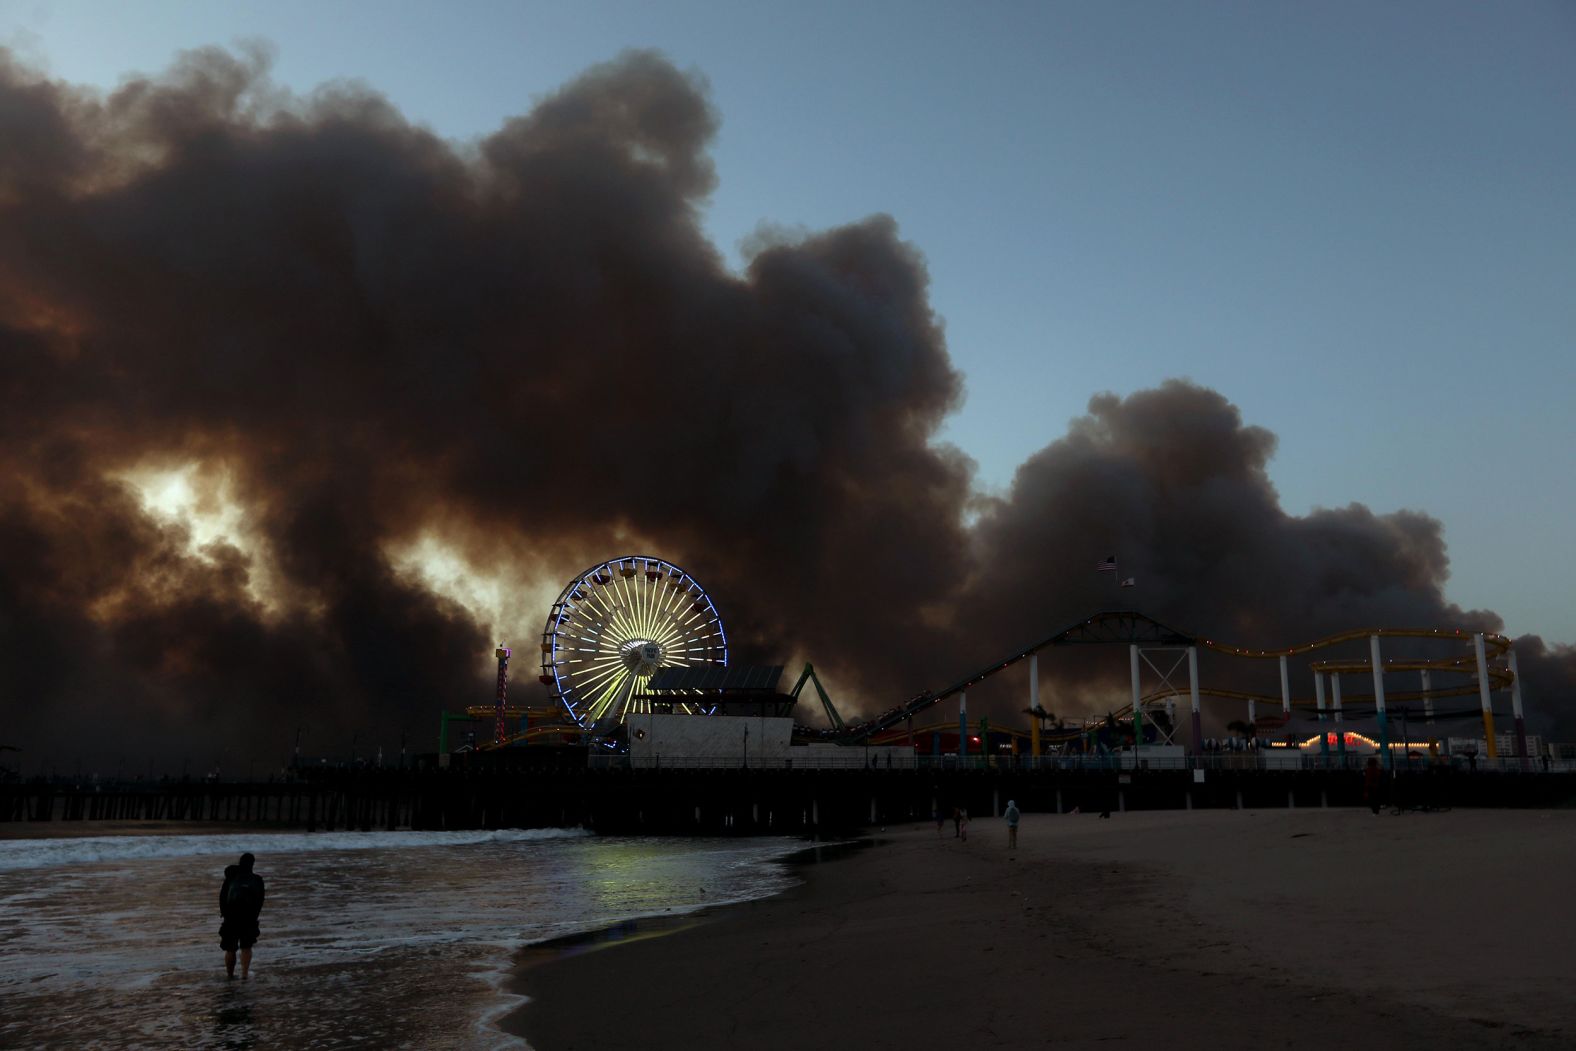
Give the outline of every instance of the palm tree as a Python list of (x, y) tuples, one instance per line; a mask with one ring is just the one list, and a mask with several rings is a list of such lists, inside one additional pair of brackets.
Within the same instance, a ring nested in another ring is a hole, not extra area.
[(1022, 710), (1022, 714), (1026, 714), (1039, 721), (1041, 733), (1046, 731), (1046, 720), (1060, 722), (1055, 714), (1047, 711), (1042, 705), (1037, 704)]
[(1145, 712), (1145, 718), (1156, 726), (1162, 741), (1170, 740), (1174, 732), (1174, 727), (1171, 719), (1163, 708)]
[[(1052, 732), (1058, 734), (1066, 727), (1064, 721), (1054, 713), (1047, 711), (1042, 705), (1036, 704), (1021, 710), (1023, 714), (1039, 721), (1039, 731), (1042, 737), (1046, 735), (1048, 729)], [(1066, 748), (1066, 742), (1062, 741), (1062, 747)], [(1047, 722), (1052, 724), (1047, 728)]]
[(1135, 741), (1135, 724), (1131, 714), (1119, 721), (1112, 713), (1108, 713), (1105, 724), (1107, 731), (1112, 735), (1113, 743), (1113, 748), (1120, 749)]

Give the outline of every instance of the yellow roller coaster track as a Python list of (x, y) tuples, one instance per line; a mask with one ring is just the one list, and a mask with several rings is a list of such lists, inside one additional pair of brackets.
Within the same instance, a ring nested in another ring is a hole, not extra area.
[[(524, 718), (532, 723), (527, 728), (506, 736), (501, 740), (477, 744), (478, 751), (488, 751), (502, 748), (515, 743), (525, 743), (564, 734), (579, 736), (583, 733), (582, 729), (573, 725), (547, 721), (561, 718), (564, 710), (559, 707), (529, 707), (514, 705), (505, 705), (503, 713), (506, 719), (516, 720)], [(497, 713), (497, 707), (493, 705), (473, 705), (465, 709), (467, 717), (482, 721), (492, 721)]]
[(505, 747), (515, 743), (527, 743), (545, 738), (550, 738), (556, 735), (568, 735), (579, 737), (591, 731), (571, 724), (557, 725), (532, 726), (523, 731), (507, 735), (500, 741), (478, 745), (478, 750), (492, 750)]
[[(504, 716), (509, 719), (516, 719), (527, 717), (533, 720), (556, 718), (561, 715), (563, 710), (558, 707), (525, 707), (506, 704), (503, 711)], [(497, 712), (496, 705), (489, 704), (468, 706), (465, 710), (467, 715), (476, 719), (493, 719)]]
[[(1198, 639), (1198, 645), (1231, 656), (1255, 659), (1272, 659), (1301, 655), (1332, 646), (1373, 636), (1386, 637), (1400, 637), (1470, 642), (1474, 634), (1456, 629), (1392, 628), (1371, 628), (1350, 630), (1289, 648), (1261, 650), (1234, 646), (1208, 639)], [(1492, 656), (1498, 656), (1509, 650), (1512, 641), (1499, 634), (1485, 633), (1485, 646), (1493, 649)]]
[[(1381, 638), (1403, 638), (1470, 643), (1475, 635), (1458, 629), (1394, 628), (1372, 628), (1346, 631), (1293, 647), (1262, 650), (1238, 647), (1208, 639), (1197, 640), (1202, 647), (1229, 657), (1264, 660), (1306, 655), (1325, 648), (1377, 636)], [(1382, 671), (1430, 671), (1475, 676), (1477, 669), (1475, 656), (1431, 659), (1405, 658), (1380, 662)], [(1512, 641), (1502, 634), (1484, 633), (1487, 678), (1493, 691), (1510, 686), (1514, 677), (1508, 667), (1492, 663), (1510, 651)], [(1386, 700), (1390, 703), (1475, 695), (1480, 691), (1476, 683), (1409, 691), (1386, 691)], [(1313, 661), (1308, 667), (1319, 673), (1351, 674), (1372, 672), (1371, 662), (1365, 658)], [(1279, 705), (1282, 698), (1277, 694), (1200, 688), (1200, 694), (1226, 699), (1262, 701)], [(1160, 690), (1143, 697), (1144, 703), (1180, 695), (1184, 691)], [(1315, 697), (1292, 697), (1290, 706), (1317, 709)], [(1345, 702), (1374, 701), (1373, 694), (1346, 694)]]
[[(838, 727), (830, 736), (846, 744), (886, 733), (926, 709), (964, 691), (1045, 649), (1068, 645), (1115, 644), (1174, 650), (1196, 645), (1224, 656), (1254, 660), (1272, 660), (1309, 654), (1330, 647), (1372, 637), (1467, 643), (1474, 641), (1474, 633), (1458, 629), (1418, 628), (1369, 628), (1346, 631), (1283, 649), (1254, 649), (1201, 638), (1170, 628), (1134, 610), (1104, 610), (974, 671), (941, 690), (923, 692), (869, 720)], [(1433, 671), (1476, 677), (1476, 654), (1431, 659), (1405, 658), (1382, 662), (1382, 671)], [(1514, 683), (1514, 673), (1500, 661), (1511, 648), (1511, 640), (1501, 634), (1484, 634), (1485, 673), (1491, 689), (1501, 689)], [(1430, 683), (1426, 690), (1386, 693), (1387, 702), (1466, 696), (1479, 691), (1477, 684), (1434, 686)], [(1317, 673), (1340, 675), (1372, 672), (1370, 661), (1349, 657), (1309, 662)], [(1260, 701), (1277, 705), (1283, 700), (1279, 695), (1212, 688), (1199, 688), (1199, 695), (1225, 700)], [(1191, 693), (1175, 687), (1151, 692), (1139, 702), (1145, 704)], [(1316, 700), (1301, 696), (1290, 701), (1295, 708), (1317, 708)], [(1346, 694), (1342, 702), (1374, 702), (1373, 694)], [(1131, 717), (1131, 701), (1110, 714)], [(810, 735), (814, 739), (828, 739), (825, 732)]]

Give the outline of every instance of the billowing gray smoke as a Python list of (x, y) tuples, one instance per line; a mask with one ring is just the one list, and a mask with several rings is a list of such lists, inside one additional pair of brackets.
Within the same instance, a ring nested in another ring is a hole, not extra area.
[[(1491, 611), (1463, 611), (1442, 596), (1449, 569), (1440, 522), (1416, 511), (1377, 515), (1358, 504), (1293, 517), (1282, 509), (1267, 470), (1276, 440), (1266, 429), (1244, 425), (1237, 409), (1213, 390), (1174, 380), (1124, 399), (1100, 394), (1066, 434), (1022, 464), (1006, 497), (987, 503), (971, 535), (978, 568), (963, 591), (970, 638), (1023, 639), (1030, 624), (1053, 630), (1101, 609), (1137, 607), (1167, 625), (1242, 647), (1282, 648), (1353, 629), (1373, 627), (1499, 629), (1502, 621)], [(1059, 682), (1047, 707), (1073, 714), (1126, 700), (1125, 653), (1087, 655), (1058, 650), (1052, 674)], [(1531, 637), (1518, 643), (1528, 709), (1553, 717), (1571, 690), (1576, 651)], [(1278, 666), (1273, 662), (1240, 662), (1205, 654), (1201, 660), (1206, 683), (1279, 695)], [(1384, 644), (1386, 656), (1460, 656), (1468, 649), (1391, 639)], [(1091, 571), (1099, 559), (1116, 552), (1122, 573), (1142, 582), (1131, 593), (1117, 589), (1111, 575)], [(1313, 694), (1306, 658), (1292, 661), (1294, 698)], [(1361, 642), (1316, 656), (1367, 659), (1367, 646)], [(1386, 689), (1417, 689), (1418, 681), (1398, 676)], [(1470, 680), (1440, 676), (1437, 685), (1459, 685)], [(1020, 675), (1012, 686), (1019, 701), (1025, 690)], [(1464, 735), (1476, 729), (1462, 724), (1447, 731)], [(1475, 709), (1476, 697), (1449, 705)], [(1108, 687), (1105, 698), (1092, 696), (1102, 683)], [(1146, 670), (1145, 689), (1159, 684)]]
[[(1090, 566), (1112, 550), (1144, 581), (1142, 606), (1164, 621), (1253, 643), (1368, 622), (1497, 626), (1493, 614), (1454, 610), (1440, 594), (1447, 567), (1438, 523), (1420, 514), (1376, 516), (1357, 506), (1296, 519), (1280, 511), (1265, 470), (1274, 441), (1213, 392), (1175, 382), (1124, 400), (1096, 397), (1089, 417), (1025, 464), (1006, 498), (980, 502), (966, 457), (931, 441), (963, 390), (928, 302), (924, 263), (887, 217), (761, 248), (741, 277), (727, 271), (696, 216), (714, 180), (706, 149), (717, 122), (700, 83), (646, 52), (594, 69), (473, 147), (439, 140), (363, 89), (336, 88), (302, 100), (275, 90), (258, 58), (205, 50), (101, 98), (0, 59), (0, 689), (6, 701), (0, 739), (27, 747), (32, 767), (244, 764), (276, 764), (301, 725), (318, 751), (430, 745), (437, 711), (486, 700), (492, 637), (471, 611), (400, 568), (398, 554), (429, 540), (523, 589), (549, 587), (595, 559), (642, 548), (687, 565), (719, 599), (746, 660), (813, 656), (844, 692), (877, 709), (1111, 601)], [(214, 538), (165, 515), (128, 478), (187, 465), (194, 506), (242, 508), (244, 520)], [(1523, 657), (1533, 705), (1571, 690), (1573, 652), (1534, 644)], [(1069, 710), (1125, 671), (1112, 661), (1044, 667)]]

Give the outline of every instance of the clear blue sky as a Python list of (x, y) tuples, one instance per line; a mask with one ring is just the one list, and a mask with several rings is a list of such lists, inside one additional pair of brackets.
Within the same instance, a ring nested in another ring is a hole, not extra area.
[(538, 3), (208, 2), (70, 3), (0, 0), (0, 40), (64, 79), (112, 87), (126, 71), (158, 72), (180, 48), (263, 37), (277, 46), (276, 79), (295, 89), (356, 77), (384, 92), (410, 117), (458, 140), (484, 134), (584, 68), (631, 46), (654, 47), (707, 77), (724, 124), (715, 152), (720, 180), (706, 223), (728, 258), (759, 222), (819, 228), (887, 211), (926, 255), (955, 362), (967, 374), (968, 400), (945, 434), (978, 460), (985, 485), (1005, 486), (1017, 462), (1059, 435), (1096, 390), (1124, 393), (1179, 375), (1218, 388), (1282, 440), (1272, 472), (1289, 512), (1361, 501), (1380, 511), (1417, 507), (1443, 519), (1454, 567), (1450, 598), (1503, 613), (1511, 630), (1576, 641), (1576, 468), (1576, 4), (1555, 0), (1498, 3), (920, 3), (572, 2)]

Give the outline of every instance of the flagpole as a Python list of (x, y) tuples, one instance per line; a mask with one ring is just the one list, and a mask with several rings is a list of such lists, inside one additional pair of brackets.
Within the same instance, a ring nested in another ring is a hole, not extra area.
[(1115, 555), (1110, 555), (1098, 562), (1096, 568), (1098, 572), (1111, 572), (1113, 575), (1113, 579), (1120, 592), (1121, 582), (1118, 560)]
[(1125, 579), (1121, 577), (1119, 565), (1117, 557), (1111, 554), (1097, 563), (1096, 568), (1098, 572), (1112, 572), (1113, 580), (1119, 592), (1122, 588), (1134, 586), (1136, 582), (1133, 578)]

